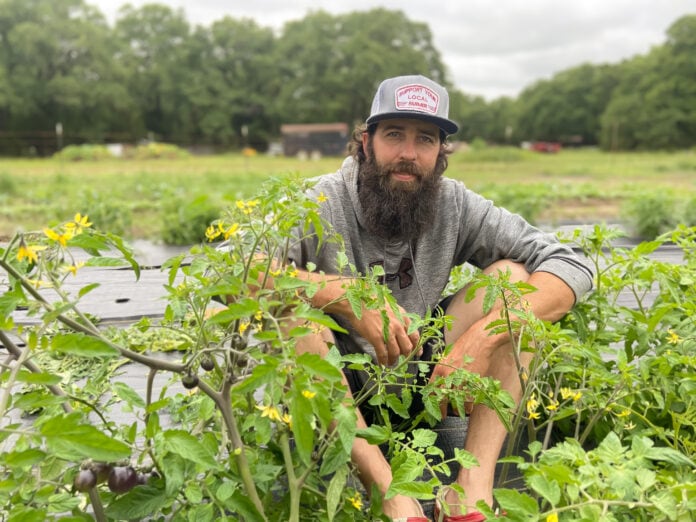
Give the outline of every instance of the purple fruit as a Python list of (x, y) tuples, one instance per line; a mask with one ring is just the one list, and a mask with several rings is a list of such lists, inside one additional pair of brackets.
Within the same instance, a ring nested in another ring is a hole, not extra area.
[(117, 466), (112, 469), (108, 478), (108, 486), (111, 491), (115, 493), (124, 493), (131, 490), (135, 486), (137, 485), (137, 473), (131, 466)]

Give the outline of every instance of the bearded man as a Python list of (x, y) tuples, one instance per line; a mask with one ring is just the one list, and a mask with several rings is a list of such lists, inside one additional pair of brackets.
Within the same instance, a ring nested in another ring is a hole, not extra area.
[[(482, 295), (467, 303), (464, 290), (442, 301), (452, 269), (467, 262), (492, 275), (509, 270), (511, 281), (525, 281), (537, 290), (525, 296), (529, 309), (541, 320), (558, 321), (592, 285), (593, 275), (586, 262), (553, 237), (538, 230), (524, 220), (467, 189), (461, 182), (444, 177), (449, 150), (445, 139), (459, 128), (448, 116), (449, 98), (444, 87), (420, 75), (389, 78), (381, 83), (375, 95), (369, 118), (354, 132), (350, 155), (337, 172), (320, 177), (312, 190), (321, 203), (320, 213), (342, 237), (349, 262), (363, 275), (376, 265), (383, 266), (387, 286), (403, 311), (420, 315), (439, 309), (453, 318), (452, 327), (444, 332), (445, 342), (453, 348), (433, 366), (431, 379), (446, 376), (460, 367), (498, 380), (517, 402), (522, 394), (511, 341), (506, 334), (491, 335), (486, 325), (500, 317), (500, 309), (483, 314)], [(388, 310), (366, 310), (358, 319), (344, 293), (351, 274), (340, 274), (337, 265), (338, 246), (330, 243), (318, 245), (316, 237), (303, 236), (291, 250), (290, 257), (300, 270), (300, 277), (324, 283), (311, 300), (312, 305), (333, 315), (350, 334), (333, 333), (327, 329), (298, 340), (298, 351), (325, 355), (333, 344), (343, 353), (369, 353), (378, 364), (393, 365), (401, 355), (408, 356), (419, 344), (419, 332), (409, 332), (409, 318)], [(507, 432), (494, 411), (480, 404), (468, 405), (468, 428), (464, 448), (477, 458), (479, 466), (460, 470), (456, 480), (465, 493), (463, 499), (451, 488), (443, 498), (447, 522), (484, 520), (474, 505), (481, 499), (491, 506), (495, 467)], [(392, 481), (391, 468), (379, 448), (357, 438), (351, 454), (363, 484), (384, 494)], [(418, 502), (399, 494), (383, 502), (383, 511), (394, 520), (417, 522), (427, 521)], [(364, 385), (358, 373), (345, 370), (346, 381), (354, 392)], [(388, 336), (384, 334), (383, 313), (388, 315)], [(521, 362), (528, 365), (532, 355), (523, 352)], [(312, 262), (317, 271), (301, 270)], [(416, 358), (430, 355), (420, 348)], [(359, 427), (367, 425), (359, 414)]]

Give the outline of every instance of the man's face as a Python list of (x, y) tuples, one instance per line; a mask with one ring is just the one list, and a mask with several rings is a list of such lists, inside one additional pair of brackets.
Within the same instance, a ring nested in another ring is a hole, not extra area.
[(367, 132), (363, 133), (363, 149), (368, 157), (389, 179), (385, 181), (386, 185), (394, 189), (410, 191), (417, 190), (421, 184), (424, 177), (432, 176), (441, 147), (439, 129), (436, 125), (416, 119), (392, 119), (379, 122), (372, 138), (372, 147), (368, 146), (369, 136)]
[(438, 127), (418, 120), (395, 119), (379, 122), (373, 136), (365, 132), (362, 137), (365, 156), (360, 168), (358, 190), (366, 226), (372, 232), (385, 240), (408, 240), (415, 239), (432, 224), (438, 207), (437, 202), (441, 176), (446, 167), (446, 158), (441, 146)]

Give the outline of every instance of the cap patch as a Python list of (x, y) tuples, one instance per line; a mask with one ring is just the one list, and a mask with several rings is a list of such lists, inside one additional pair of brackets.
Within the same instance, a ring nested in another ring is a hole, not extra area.
[(395, 108), (400, 111), (415, 111), (433, 114), (437, 114), (439, 105), (439, 95), (426, 86), (419, 84), (412, 84), (397, 89), (395, 93)]

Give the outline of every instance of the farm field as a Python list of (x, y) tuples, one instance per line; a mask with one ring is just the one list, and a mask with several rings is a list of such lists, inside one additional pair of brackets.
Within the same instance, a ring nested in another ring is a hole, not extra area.
[[(77, 212), (88, 214), (96, 226), (132, 239), (178, 242), (162, 231), (168, 226), (176, 226), (176, 221), (191, 222), (191, 215), (213, 216), (237, 199), (251, 197), (265, 179), (296, 173), (309, 177), (337, 170), (342, 158), (333, 157), (313, 160), (256, 155), (228, 154), (213, 156), (195, 156), (173, 159), (115, 159), (88, 161), (68, 161), (56, 159), (0, 159), (0, 240), (5, 240), (17, 231), (28, 231), (68, 219)], [(563, 223), (616, 222), (624, 219), (625, 203), (646, 196), (693, 200), (696, 196), (696, 155), (693, 151), (653, 153), (607, 153), (596, 150), (564, 150), (557, 154), (541, 154), (510, 147), (490, 148), (475, 150), (458, 150), (451, 155), (447, 175), (463, 181), (471, 188), (538, 224), (554, 225)]]

